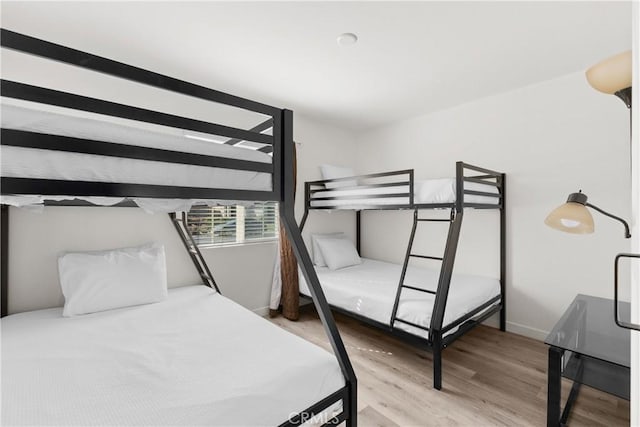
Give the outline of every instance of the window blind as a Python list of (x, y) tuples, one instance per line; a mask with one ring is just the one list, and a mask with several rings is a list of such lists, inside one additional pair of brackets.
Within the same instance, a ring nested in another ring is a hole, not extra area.
[(277, 202), (257, 202), (248, 207), (238, 205), (207, 207), (209, 206), (193, 206), (187, 215), (187, 226), (195, 241), (200, 246), (250, 243), (251, 242), (272, 240), (278, 237), (278, 211)]

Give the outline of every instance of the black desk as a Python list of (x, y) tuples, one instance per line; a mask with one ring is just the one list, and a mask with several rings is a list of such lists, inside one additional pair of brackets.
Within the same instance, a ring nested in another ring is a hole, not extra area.
[[(565, 425), (581, 384), (587, 385), (628, 400), (630, 399), (630, 331), (616, 326), (614, 319), (614, 304), (613, 300), (578, 294), (544, 342), (549, 345), (548, 368), (547, 427)], [(574, 382), (563, 411), (561, 407), (561, 380), (563, 376)], [(628, 316), (631, 306), (627, 303), (620, 303), (620, 316)]]

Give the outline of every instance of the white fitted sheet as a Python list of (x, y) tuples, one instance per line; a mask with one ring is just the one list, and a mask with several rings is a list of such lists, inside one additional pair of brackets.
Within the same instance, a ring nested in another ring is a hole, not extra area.
[[(401, 265), (370, 259), (362, 258), (362, 264), (333, 271), (326, 267), (315, 267), (323, 290), (330, 304), (385, 324), (389, 324), (402, 267)], [(461, 316), (465, 315), (501, 293), (499, 280), (479, 276), (454, 274), (450, 286), (443, 325), (447, 325)], [(430, 324), (435, 295), (404, 288), (401, 296), (396, 317), (429, 328)], [(405, 278), (405, 284), (416, 287), (435, 291), (437, 287), (439, 271), (409, 266)], [(395, 326), (420, 337), (427, 337), (428, 332), (396, 321)], [(307, 283), (300, 273), (300, 292), (305, 295), (310, 295)]]
[[(405, 194), (409, 192), (409, 185), (377, 188), (369, 188), (345, 190), (338, 189), (334, 190), (320, 191), (312, 195), (311, 206), (318, 207), (325, 207), (332, 206), (346, 208), (352, 206), (383, 205), (408, 204), (408, 196), (377, 198), (345, 199), (335, 200), (313, 200), (314, 197), (363, 196), (385, 194)], [(443, 178), (441, 179), (418, 180), (414, 181), (414, 203), (421, 204), (453, 203), (456, 199), (456, 178)], [(493, 197), (473, 195), (465, 195), (464, 199), (466, 203), (499, 204), (499, 199)], [(465, 189), (492, 193), (498, 195), (499, 191), (495, 186), (476, 183), (466, 182)]]
[[(271, 174), (258, 172), (140, 160), (8, 146), (2, 146), (1, 169), (3, 177), (11, 177), (127, 183), (195, 187), (270, 191), (272, 186)], [(216, 156), (271, 164), (272, 158), (265, 153), (249, 149), (211, 142), (189, 139), (175, 133), (175, 129), (163, 132), (126, 125), (126, 121), (116, 122), (65, 114), (63, 109), (52, 111), (40, 110), (34, 103), (14, 105), (3, 102), (2, 107), (2, 127), (6, 128), (125, 144)]]
[(63, 319), (59, 308), (12, 315), (2, 319), (2, 425), (210, 425), (275, 426), (287, 420), (291, 413), (301, 411), (344, 386), (344, 380), (335, 357), (324, 350), (281, 329), (204, 286), (200, 285), (169, 290), (169, 300), (159, 303)]

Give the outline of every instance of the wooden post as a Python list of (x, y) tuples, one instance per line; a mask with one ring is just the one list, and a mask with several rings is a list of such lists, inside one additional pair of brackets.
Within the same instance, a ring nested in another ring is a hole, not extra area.
[(281, 268), (282, 292), (281, 296), (282, 312), (283, 316), (289, 320), (298, 320), (299, 316), (299, 282), (297, 262), (294, 252), (284, 227), (281, 223), (280, 228), (280, 246)]
[[(281, 274), (282, 289), (281, 290), (281, 303), (283, 316), (289, 320), (298, 320), (299, 316), (299, 281), (297, 260), (283, 224), (280, 224), (280, 252)], [(294, 163), (293, 167), (294, 181), (294, 188), (296, 188), (297, 182), (297, 158), (294, 144)]]

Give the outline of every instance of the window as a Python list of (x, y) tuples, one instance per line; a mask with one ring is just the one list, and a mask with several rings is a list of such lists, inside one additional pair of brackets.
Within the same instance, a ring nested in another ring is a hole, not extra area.
[(187, 226), (195, 241), (199, 245), (211, 245), (240, 244), (250, 242), (274, 240), (278, 235), (278, 215), (277, 202), (257, 202), (248, 207), (239, 205), (221, 206), (210, 207), (206, 206), (193, 206), (187, 216)]

